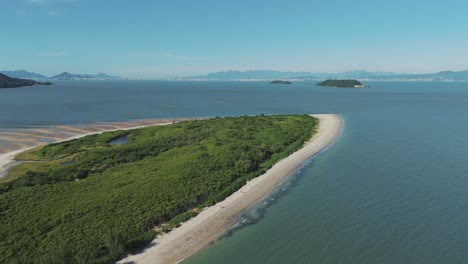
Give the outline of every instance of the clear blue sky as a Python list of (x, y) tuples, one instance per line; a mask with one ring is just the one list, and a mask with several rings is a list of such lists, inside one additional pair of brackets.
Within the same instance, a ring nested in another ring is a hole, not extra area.
[(362, 69), (375, 71), (414, 72), (433, 72), (441, 70), (468, 70), (468, 0), (446, 0), (442, 1), (424, 0), (291, 0), (285, 1), (225, 0), (130, 0), (0, 0), (0, 70), (24, 69), (48, 75), (66, 71), (77, 73), (91, 73), (104, 72), (132, 78), (154, 78), (191, 75), (223, 70), (265, 69), (320, 72), (333, 72)]

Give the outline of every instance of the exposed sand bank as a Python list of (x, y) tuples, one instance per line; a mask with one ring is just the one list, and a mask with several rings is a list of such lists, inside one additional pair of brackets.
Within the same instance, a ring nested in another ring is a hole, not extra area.
[(337, 139), (341, 131), (343, 123), (342, 119), (338, 115), (328, 114), (321, 115), (311, 115), (320, 119), (319, 130), (309, 142), (301, 149), (284, 159), (280, 161), (264, 174), (250, 181), (244, 186), (223, 201), (202, 211), (200, 214), (184, 223), (179, 227), (167, 234), (161, 236), (154, 240), (154, 245), (146, 249), (143, 253), (136, 255), (131, 255), (117, 263), (143, 263), (148, 264), (159, 263), (163, 264), (170, 263), (176, 263), (190, 256), (225, 232), (234, 222), (240, 213), (253, 204), (266, 196), (277, 186), (281, 183), (298, 167), (310, 158), (325, 149)]
[(66, 141), (94, 134), (97, 134), (109, 131), (135, 129), (150, 126), (171, 124), (174, 122), (178, 122), (193, 119), (181, 118), (178, 119), (153, 119), (139, 120), (128, 122), (110, 122), (86, 125), (78, 126), (69, 125), (67, 126), (52, 126), (45, 128), (33, 128), (15, 129), (11, 131), (4, 131), (0, 132), (0, 143), (3, 141), (8, 143), (8, 146), (0, 147), (0, 178), (5, 177), (7, 174), (11, 166), (18, 163), (13, 158), (20, 153), (31, 149), (35, 147), (47, 144)]
[(2, 154), (0, 154), (0, 178), (2, 178), (6, 176), (10, 167), (15, 163), (14, 157), (20, 153), (27, 150), (31, 149), (33, 147), (28, 147), (30, 148), (25, 148), (18, 150)]

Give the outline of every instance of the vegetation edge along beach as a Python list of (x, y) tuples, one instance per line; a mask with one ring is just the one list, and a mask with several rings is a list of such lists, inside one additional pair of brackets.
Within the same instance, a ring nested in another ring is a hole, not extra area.
[(130, 263), (138, 263), (142, 264), (159, 263), (177, 263), (189, 257), (220, 236), (234, 224), (239, 214), (246, 209), (267, 196), (293, 172), (298, 167), (312, 157), (325, 149), (338, 139), (344, 123), (340, 116), (335, 114), (315, 114), (317, 115), (310, 115), (319, 120), (319, 125), (314, 135), (299, 149), (290, 155), (279, 161), (263, 174), (249, 181), (241, 188), (222, 201), (213, 206), (208, 207), (195, 217), (184, 223), (179, 227), (171, 232), (158, 237), (150, 247), (140, 254), (136, 255), (132, 255), (118, 262), (119, 264)]
[[(0, 244), (2, 263), (110, 263), (124, 256), (125, 252), (131, 252), (148, 244), (158, 232), (168, 231), (201, 211), (206, 215), (204, 208), (219, 202), (243, 186), (248, 181), (262, 174), (277, 162), (303, 146), (310, 138), (318, 126), (318, 120), (306, 115), (286, 115), (288, 116), (219, 118), (185, 122), (169, 126), (152, 127), (127, 131), (115, 131), (50, 145), (30, 152), (46, 162), (38, 163), (23, 175), (0, 185)], [(107, 146), (109, 141), (122, 136), (128, 137), (128, 145)], [(323, 120), (328, 120), (322, 115), (320, 127), (313, 142), (321, 141)], [(159, 173), (156, 186), (152, 177)], [(69, 158), (67, 166), (62, 160)], [(272, 167), (280, 165), (285, 159)]]

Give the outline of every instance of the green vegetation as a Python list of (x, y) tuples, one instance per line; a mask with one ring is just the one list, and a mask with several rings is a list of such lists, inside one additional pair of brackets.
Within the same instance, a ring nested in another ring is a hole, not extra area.
[(15, 88), (25, 86), (44, 85), (50, 85), (53, 83), (47, 82), (38, 82), (33, 80), (14, 78), (12, 78), (6, 75), (0, 73), (0, 88)]
[[(301, 147), (313, 134), (318, 124), (316, 119), (306, 115), (268, 116), (234, 117), (182, 122), (174, 125), (150, 127), (136, 130), (109, 132), (62, 143), (52, 144), (29, 152), (21, 156), (41, 162), (22, 164), (23, 168), (13, 170), (18, 176), (0, 184), (0, 263), (110, 263), (130, 252), (141, 248), (151, 241), (157, 233), (167, 231), (197, 214), (202, 208), (220, 201), (241, 187), (249, 180), (263, 173), (275, 163)], [(128, 136), (128, 143), (110, 146), (109, 141), (122, 136)]]
[(281, 80), (273, 80), (275, 81), (271, 81), (270, 84), (293, 84), (289, 81)]
[(329, 79), (327, 80), (326, 80), (317, 84), (319, 86), (339, 87), (342, 88), (350, 88), (361, 87), (362, 85), (362, 83), (356, 80), (350, 80), (352, 79), (346, 80), (335, 80)]

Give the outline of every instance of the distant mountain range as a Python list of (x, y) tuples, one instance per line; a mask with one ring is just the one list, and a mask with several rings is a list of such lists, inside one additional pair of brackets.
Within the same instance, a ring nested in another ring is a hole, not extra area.
[(442, 71), (437, 73), (421, 74), (400, 74), (392, 75), (391, 78), (385, 78), (382, 76), (376, 76), (376, 79), (402, 80), (412, 80), (435, 81), (468, 81), (468, 70), (464, 71)]
[(120, 79), (120, 77), (116, 76), (112, 76), (104, 73), (94, 74), (72, 74), (67, 72), (63, 72), (59, 74), (54, 76), (53, 76), (47, 79), (56, 80), (111, 80)]
[(389, 76), (396, 75), (396, 73), (382, 72), (369, 72), (364, 70), (343, 72), (339, 73), (323, 73), (301, 72), (293, 72), (289, 71), (287, 72), (268, 70), (258, 70), (238, 71), (230, 71), (210, 73), (205, 75), (189, 77), (183, 79), (204, 80), (259, 80), (282, 79), (318, 79), (341, 78), (366, 78), (378, 76)]
[[(336, 79), (380, 80), (381, 81), (468, 81), (468, 71), (443, 71), (435, 73), (421, 74), (405, 74), (389, 72), (372, 72), (364, 70), (350, 71), (335, 73), (325, 73), (298, 71), (299, 72), (287, 71), (288, 72), (269, 70), (259, 70), (237, 71), (228, 71), (209, 73), (205, 75), (177, 78), (177, 80), (218, 80), (223, 81), (246, 80), (313, 80)], [(104, 73), (94, 74), (74, 74), (66, 72), (50, 77), (35, 73), (23, 70), (17, 70), (13, 71), (0, 71), (0, 73), (13, 78), (17, 78), (39, 80), (118, 80), (122, 77), (109, 75)]]
[(308, 76), (312, 73), (304, 72), (284, 72), (268, 70), (260, 70), (238, 71), (234, 71), (230, 71), (210, 73), (205, 75), (190, 77), (184, 79), (193, 79), (216, 80), (234, 80), (265, 79), (284, 79), (291, 78), (299, 76)]
[(29, 72), (24, 70), (16, 70), (12, 71), (0, 71), (0, 73), (8, 76), (14, 78), (32, 79), (39, 80), (43, 80), (47, 79), (52, 80), (111, 80), (122, 79), (117, 76), (112, 76), (104, 73), (94, 74), (74, 74), (66, 72), (61, 73), (57, 75), (50, 77), (39, 74), (33, 72)]
[(53, 83), (47, 82), (39, 82), (32, 80), (27, 79), (13, 78), (6, 75), (0, 73), (0, 88), (15, 88), (25, 86), (45, 85), (50, 85)]
[(8, 76), (14, 78), (34, 79), (47, 79), (47, 77), (43, 75), (23, 70), (16, 70), (12, 71), (0, 71), (0, 73)]
[(211, 73), (204, 75), (182, 78), (186, 80), (268, 80), (282, 79), (295, 80), (310, 80), (333, 79), (353, 79), (366, 80), (411, 81), (415, 80), (428, 81), (468, 81), (468, 71), (461, 71), (457, 72), (451, 71), (444, 71), (436, 73), (422, 74), (402, 74), (390, 72), (371, 72), (364, 70), (350, 71), (338, 73), (323, 73), (301, 72), (286, 72), (267, 70), (251, 70), (247, 71), (228, 71)]

